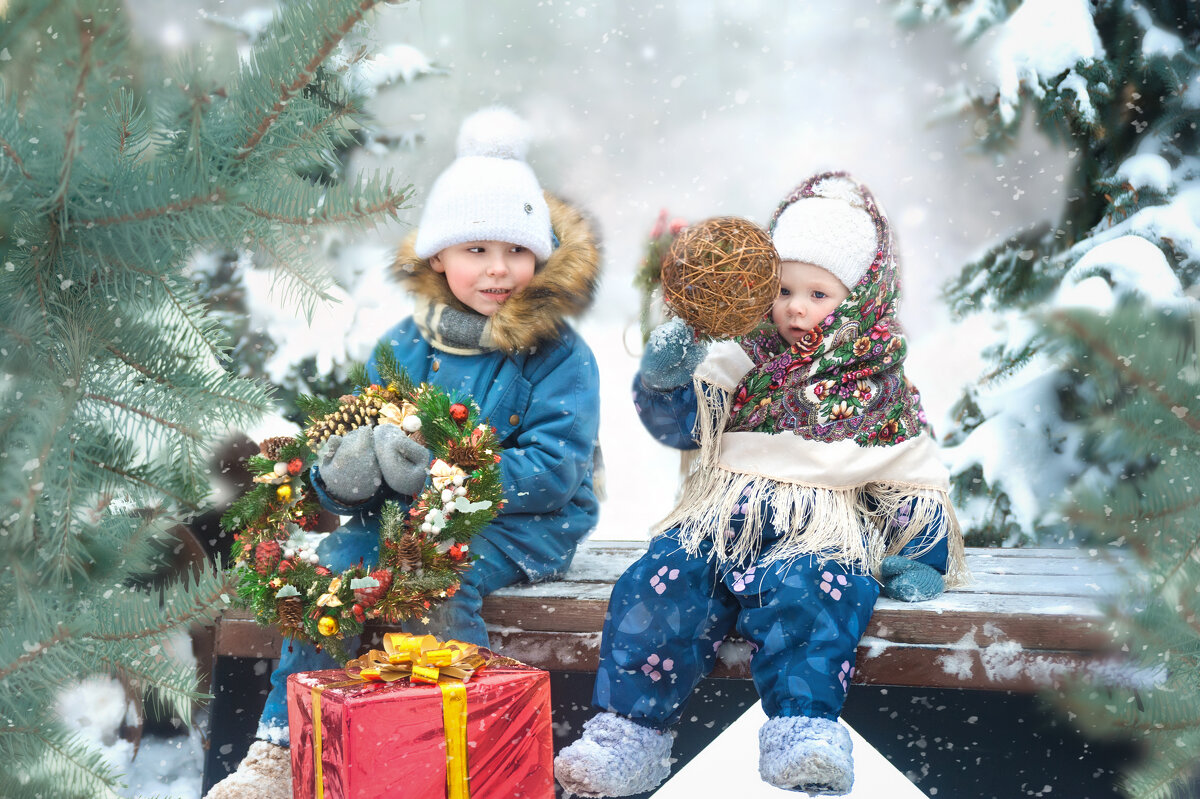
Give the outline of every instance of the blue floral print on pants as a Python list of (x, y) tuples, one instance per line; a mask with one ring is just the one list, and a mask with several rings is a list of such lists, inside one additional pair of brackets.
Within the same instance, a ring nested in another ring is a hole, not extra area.
[[(854, 672), (855, 652), (879, 594), (879, 585), (871, 576), (854, 574), (835, 562), (809, 557), (767, 564), (766, 557), (780, 536), (768, 515), (760, 554), (755, 564), (721, 573), (709, 555), (711, 542), (694, 557), (686, 554), (674, 529), (653, 540), (647, 552), (624, 573), (614, 587), (605, 622), (593, 705), (655, 728), (666, 728), (677, 723), (696, 684), (715, 667), (717, 647), (734, 628), (752, 646), (751, 672), (768, 717), (803, 716), (837, 719)], [(730, 536), (740, 533), (742, 512), (731, 518)]]

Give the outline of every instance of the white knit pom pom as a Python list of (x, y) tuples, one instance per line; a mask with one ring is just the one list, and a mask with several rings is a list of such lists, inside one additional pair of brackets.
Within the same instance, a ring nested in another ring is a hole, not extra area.
[(841, 176), (825, 178), (813, 186), (814, 195), (831, 199), (840, 200), (855, 208), (865, 209), (865, 203), (857, 184), (851, 179)]
[(497, 106), (477, 111), (463, 121), (457, 139), (457, 153), (459, 157), (478, 156), (525, 160), (530, 140), (530, 132), (526, 123), (508, 108)]

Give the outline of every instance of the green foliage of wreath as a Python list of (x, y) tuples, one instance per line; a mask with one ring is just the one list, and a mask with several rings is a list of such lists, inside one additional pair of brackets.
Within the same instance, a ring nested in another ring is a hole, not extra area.
[(643, 258), (635, 273), (633, 283), (640, 293), (639, 321), (643, 344), (647, 343), (654, 325), (651, 308), (656, 292), (660, 291), (661, 283), (662, 264), (670, 250), (671, 244), (685, 225), (682, 219), (676, 218), (668, 221), (668, 212), (664, 209), (660, 213), (648, 237)]
[[(278, 627), (282, 635), (325, 647), (336, 659), (349, 659), (343, 641), (362, 632), (366, 622), (377, 618), (391, 623), (423, 615), (432, 607), (455, 593), (470, 562), (469, 540), (492, 520), (503, 505), (499, 464), (502, 452), (493, 428), (479, 421), (479, 409), (471, 399), (452, 397), (435, 385), (414, 386), (389, 353), (381, 349), (375, 354), (383, 385), (366, 385), (365, 370), (356, 370), (362, 389), (339, 402), (304, 396), (299, 403), (310, 420), (309, 430), (288, 441), (264, 441), (263, 454), (248, 458), (246, 464), (255, 477), (255, 487), (238, 499), (221, 519), (222, 528), (234, 534), (233, 568), (237, 574), (240, 604), (252, 610), (259, 624)], [(315, 529), (320, 510), (308, 473), (323, 440), (312, 431), (329, 428), (328, 416), (364, 407), (381, 400), (383, 412), (363, 418), (363, 424), (398, 423), (432, 452), (427, 485), (407, 509), (394, 501), (385, 502), (380, 514), (379, 561), (374, 568), (355, 566), (335, 575), (305, 546), (306, 532)]]

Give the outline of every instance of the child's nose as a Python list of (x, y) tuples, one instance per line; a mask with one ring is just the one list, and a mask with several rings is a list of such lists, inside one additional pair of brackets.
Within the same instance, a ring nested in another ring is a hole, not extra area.
[(489, 260), (488, 268), (487, 270), (489, 275), (501, 275), (506, 274), (508, 270), (508, 266), (504, 259), (503, 255), (498, 254)]

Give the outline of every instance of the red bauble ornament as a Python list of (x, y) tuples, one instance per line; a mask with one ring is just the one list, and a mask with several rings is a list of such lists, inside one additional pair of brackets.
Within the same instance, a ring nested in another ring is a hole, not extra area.
[(449, 413), (452, 419), (460, 425), (466, 422), (469, 412), (466, 406), (460, 403), (454, 403), (449, 408)]
[(288, 474), (294, 476), (299, 475), (303, 468), (303, 460), (300, 458), (293, 458), (288, 463)]
[(379, 586), (368, 588), (358, 588), (353, 590), (355, 598), (363, 608), (369, 608), (378, 602), (387, 592), (391, 585), (393, 577), (390, 569), (382, 568), (371, 572), (370, 576), (378, 582)]

